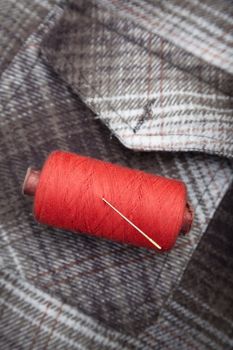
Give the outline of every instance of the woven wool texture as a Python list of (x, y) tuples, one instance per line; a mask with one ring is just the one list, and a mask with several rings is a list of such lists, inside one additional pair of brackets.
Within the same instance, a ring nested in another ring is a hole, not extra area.
[(1, 74), (4, 70), (10, 63), (12, 59), (32, 31), (34, 31), (36, 26), (38, 26), (42, 19), (48, 12), (56, 1), (55, 0), (43, 1), (37, 1), (23, 0), (19, 1), (13, 0), (1, 0), (0, 5), (0, 19), (1, 23), (0, 30), (1, 41), (0, 50), (0, 72)]
[[(44, 13), (49, 11), (49, 3), (43, 2), (48, 8), (44, 8), (40, 26), (34, 23), (34, 32), (19, 50), (19, 45), (11, 50), (5, 62), (12, 62), (3, 72), (0, 79), (1, 112), (0, 119), (1, 130), (0, 147), (1, 151), (0, 186), (1, 282), (0, 349), (168, 349), (228, 349), (232, 348), (232, 289), (230, 282), (230, 268), (232, 264), (231, 219), (230, 193), (226, 199), (226, 203), (205, 237), (200, 240), (233, 178), (233, 160), (212, 155), (196, 153), (136, 152), (126, 149), (95, 116), (75, 92), (75, 85), (70, 89), (65, 78), (55, 74), (56, 64), (50, 69), (41, 55), (41, 48), (45, 56), (45, 45), (64, 16), (64, 10), (57, 6), (43, 19)], [(27, 166), (32, 164), (39, 169), (50, 151), (60, 148), (169, 177), (179, 178), (187, 184), (190, 200), (195, 208), (196, 214), (192, 232), (186, 237), (180, 237), (173, 251), (160, 256), (155, 252), (116, 244), (41, 226), (34, 222), (31, 200), (22, 197), (20, 190)], [(203, 61), (209, 73), (205, 70), (206, 80), (218, 81), (218, 95), (229, 99), (230, 74), (227, 70), (219, 70), (218, 79), (214, 74), (217, 65)], [(25, 36), (33, 30), (25, 24)], [(74, 23), (76, 23), (77, 9), (74, 5)], [(99, 88), (106, 83), (99, 77)], [(27, 22), (33, 23), (29, 10)], [(22, 1), (25, 8), (30, 5)], [(225, 234), (221, 230), (225, 223)], [(193, 79), (188, 84), (193, 87)], [(72, 10), (66, 6), (65, 11)]]
[(232, 128), (233, 100), (232, 94), (233, 88), (232, 70), (233, 64), (233, 29), (232, 10), (227, 1), (200, 2), (195, 0), (154, 2), (150, 1), (138, 1), (87, 0), (83, 1), (70, 1), (60, 21), (55, 26), (43, 43), (44, 56), (52, 66), (82, 99), (113, 132), (126, 147), (139, 150), (197, 150), (233, 157)]

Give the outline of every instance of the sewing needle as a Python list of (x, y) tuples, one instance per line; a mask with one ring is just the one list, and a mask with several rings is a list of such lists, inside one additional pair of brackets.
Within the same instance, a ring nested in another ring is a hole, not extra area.
[(139, 228), (132, 222), (126, 217), (118, 210), (104, 198), (102, 196), (102, 200), (108, 205), (116, 212), (127, 222), (132, 226), (141, 234), (154, 245), (157, 249), (161, 250), (163, 248), (151, 238)]

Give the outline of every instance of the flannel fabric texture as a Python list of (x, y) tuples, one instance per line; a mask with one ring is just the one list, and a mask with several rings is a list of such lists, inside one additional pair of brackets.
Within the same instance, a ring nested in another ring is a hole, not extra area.
[(215, 6), (197, 5), (198, 1), (187, 1), (173, 0), (169, 1), (133, 0), (87, 0), (77, 1), (73, 0), (65, 11), (61, 19), (45, 39), (43, 46), (44, 55), (52, 66), (82, 99), (109, 127), (125, 146), (138, 150), (163, 150), (167, 151), (196, 150), (233, 157), (232, 125), (233, 101), (233, 81), (232, 77), (233, 57), (233, 16), (229, 16), (233, 10), (225, 1), (214, 1)]
[[(0, 349), (232, 349), (232, 297), (229, 283), (232, 260), (231, 226), (232, 215), (228, 193), (202, 241), (200, 240), (233, 178), (231, 135), (232, 111), (232, 66), (226, 63), (231, 59), (230, 33), (223, 24), (233, 20), (229, 12), (223, 8), (228, 2), (168, 1), (163, 2), (143, 1), (74, 1), (52, 7), (54, 2), (12, 1), (12, 11), (5, 0), (6, 13), (2, 14), (10, 44), (8, 52), (3, 49), (0, 83), (1, 108), (0, 125), (0, 141), (1, 157), (0, 180), (1, 286)], [(58, 148), (64, 149), (170, 177), (182, 179), (187, 184), (189, 196), (196, 213), (192, 232), (186, 237), (180, 237), (174, 249), (169, 253), (159, 255), (155, 252), (117, 244), (38, 225), (33, 219), (31, 199), (22, 197), (20, 189), (27, 166), (32, 165), (39, 168), (50, 151)], [(209, 44), (221, 41), (219, 32), (225, 33), (226, 43), (219, 48), (218, 54), (224, 57), (222, 62), (215, 51), (203, 54), (203, 43), (207, 40)], [(113, 134), (130, 148), (145, 150), (199, 150), (230, 157), (191, 152), (145, 152), (126, 149)], [(171, 23), (180, 23), (173, 38), (169, 37)], [(169, 135), (169, 129), (176, 134), (187, 127), (185, 138)], [(185, 46), (178, 34), (190, 41), (193, 34), (192, 46)], [(15, 31), (22, 34), (23, 44), (15, 39)], [(206, 24), (206, 12), (215, 32)], [(18, 26), (11, 27), (14, 17), (18, 18)], [(161, 26), (159, 33), (154, 22), (157, 18)], [(139, 136), (139, 132), (150, 132), (150, 136)], [(172, 22), (163, 20), (168, 16)], [(99, 119), (110, 127), (110, 131)], [(127, 139), (128, 132), (133, 135)], [(224, 222), (225, 230), (221, 232)]]

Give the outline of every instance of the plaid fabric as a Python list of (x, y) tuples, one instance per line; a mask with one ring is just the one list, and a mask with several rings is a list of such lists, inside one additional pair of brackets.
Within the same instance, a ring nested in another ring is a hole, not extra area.
[[(230, 344), (228, 333), (221, 342), (214, 333), (214, 327), (210, 333), (207, 324), (202, 321), (204, 331), (199, 330), (198, 316), (192, 309), (187, 293), (184, 272), (201, 238), (220, 201), (233, 178), (233, 163), (229, 159), (197, 153), (153, 153), (134, 152), (124, 148), (95, 117), (93, 113), (44, 62), (41, 56), (41, 42), (63, 15), (63, 9), (55, 7), (35, 33), (31, 35), (0, 79), (1, 111), (0, 123), (1, 129), (0, 147), (1, 151), (0, 186), (1, 279), (0, 348), (4, 349), (139, 349), (172, 348), (187, 349), (187, 342), (200, 349), (205, 346), (222, 349)], [(167, 176), (181, 179), (187, 183), (190, 199), (196, 211), (195, 221), (192, 232), (186, 237), (180, 237), (173, 251), (162, 255), (133, 247), (128, 247), (82, 235), (77, 235), (38, 225), (33, 219), (31, 199), (21, 197), (20, 189), (27, 166), (32, 164), (39, 168), (49, 152), (58, 148), (65, 149)], [(184, 290), (185, 307), (191, 316), (183, 320), (187, 334), (181, 337), (182, 321), (182, 311), (179, 296), (179, 290)], [(188, 289), (191, 299), (200, 300), (199, 306), (204, 305), (211, 310), (213, 305)], [(230, 316), (226, 315), (226, 323), (231, 324)], [(197, 332), (200, 336), (192, 339)]]
[(56, 1), (52, 0), (47, 1), (45, 0), (39, 1), (33, 0), (0, 0), (0, 36), (1, 40), (0, 51), (0, 75), (7, 67), (19, 49), (24, 43), (28, 36), (34, 31), (36, 26), (38, 26), (42, 19), (48, 12)]
[(233, 253), (232, 231), (233, 219), (233, 208), (232, 204), (233, 192), (233, 185), (231, 187), (221, 204), (198, 248), (193, 255), (192, 259), (187, 267), (180, 285), (175, 292), (161, 313), (159, 325), (150, 327), (140, 340), (144, 340), (149, 348), (156, 349), (220, 349), (229, 350), (233, 348), (233, 324), (232, 275)]
[(140, 1), (89, 0), (78, 1), (72, 0), (66, 9), (62, 18), (44, 40), (43, 49), (44, 55), (52, 66), (82, 99), (108, 126), (125, 146), (139, 150), (198, 150), (232, 157), (233, 153), (232, 133), (233, 91), (232, 69), (233, 65), (233, 32), (231, 12), (225, 1), (200, 2), (196, 0), (155, 2), (148, 0)]
[(131, 1), (121, 0), (118, 1), (110, 0), (101, 1), (123, 16), (131, 19), (142, 27), (168, 40), (188, 52), (193, 53), (200, 58), (233, 74), (232, 61), (232, 42), (233, 8), (228, 1), (208, 0), (203, 1), (195, 0), (167, 0), (163, 1), (143, 0), (129, 0)]

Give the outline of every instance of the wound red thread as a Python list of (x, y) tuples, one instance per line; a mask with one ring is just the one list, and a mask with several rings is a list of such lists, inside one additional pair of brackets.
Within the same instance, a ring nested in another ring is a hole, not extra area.
[(106, 199), (137, 226), (161, 246), (163, 251), (171, 249), (183, 226), (186, 210), (187, 197), (186, 192), (186, 186), (180, 181), (165, 178), (101, 161), (62, 151), (55, 151), (48, 158), (40, 174), (39, 180), (36, 188), (34, 206), (34, 213), (37, 220), (44, 224), (77, 232), (82, 232), (124, 243), (155, 249), (152, 244), (102, 201), (102, 196)]

